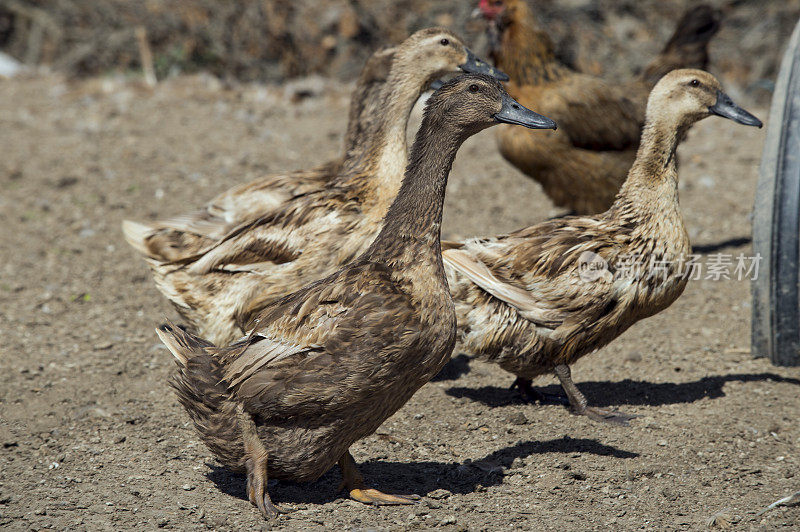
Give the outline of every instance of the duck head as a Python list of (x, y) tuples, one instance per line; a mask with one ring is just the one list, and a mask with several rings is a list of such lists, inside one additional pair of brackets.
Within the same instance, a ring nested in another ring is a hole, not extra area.
[(715, 115), (730, 119), (744, 125), (762, 127), (762, 122), (752, 114), (735, 104), (732, 100), (722, 89), (720, 82), (712, 75), (705, 71), (693, 69), (679, 69), (666, 74), (654, 87), (649, 98), (647, 108), (648, 119), (657, 118), (677, 120), (676, 127), (682, 129), (709, 116)]
[(477, 74), (466, 74), (457, 77), (444, 84), (430, 97), (426, 110), (426, 115), (437, 114), (447, 117), (446, 127), (452, 126), (464, 131), (467, 136), (498, 123), (506, 123), (524, 126), (533, 129), (556, 129), (556, 122), (521, 105), (511, 97), (497, 80), (485, 75)]
[(501, 81), (508, 81), (508, 76), (479, 58), (469, 49), (465, 45), (461, 39), (451, 31), (444, 28), (429, 28), (415, 33), (395, 49), (395, 62), (402, 62), (411, 77), (422, 75), (429, 82), (448, 74), (459, 71), (469, 73), (484, 74), (495, 78)]

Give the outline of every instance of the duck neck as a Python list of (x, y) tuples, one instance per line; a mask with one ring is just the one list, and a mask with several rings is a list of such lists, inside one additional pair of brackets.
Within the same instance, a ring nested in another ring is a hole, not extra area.
[(514, 17), (501, 32), (499, 47), (492, 55), (496, 65), (508, 75), (514, 83), (519, 85), (534, 84), (542, 84), (559, 80), (565, 73), (567, 69), (556, 60), (553, 41), (547, 33), (538, 28), (537, 24), (531, 12), (524, 2), (520, 2), (516, 7)]
[(418, 132), (411, 151), (410, 160), (396, 198), (385, 216), (382, 229), (367, 252), (371, 258), (393, 259), (412, 258), (421, 254), (434, 254), (441, 263), (440, 233), (445, 192), (448, 177), (457, 151), (466, 136), (441, 116), (430, 116), (434, 113), (427, 113)]
[(372, 129), (366, 136), (370, 145), (363, 150), (363, 158), (353, 162), (368, 178), (362, 184), (376, 195), (377, 201), (386, 200), (387, 206), (397, 194), (408, 159), (406, 140), (406, 129), (410, 113), (421, 92), (421, 82), (416, 76), (408, 75), (405, 69), (393, 69), (389, 76), (381, 93), (382, 110)]
[(630, 170), (627, 178), (620, 190), (612, 211), (628, 211), (632, 213), (639, 213), (644, 210), (650, 212), (659, 212), (666, 215), (678, 212), (678, 183), (676, 150), (685, 128), (677, 127), (671, 123), (663, 123), (659, 121), (648, 122), (643, 129), (641, 140), (636, 159)]

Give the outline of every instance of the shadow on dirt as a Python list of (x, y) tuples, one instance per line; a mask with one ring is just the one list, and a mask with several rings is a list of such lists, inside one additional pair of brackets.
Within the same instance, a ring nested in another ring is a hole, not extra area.
[(459, 354), (458, 356), (453, 356), (437, 375), (433, 377), (432, 382), (439, 382), (451, 380), (455, 380), (470, 372), (470, 358), (465, 354)]
[(753, 241), (751, 237), (736, 237), (714, 243), (694, 245), (692, 247), (692, 252), (698, 254), (708, 254), (720, 251), (720, 250), (730, 248), (738, 248), (749, 244)]
[[(452, 493), (464, 494), (482, 490), (486, 487), (501, 484), (516, 458), (524, 459), (530, 456), (557, 453), (567, 454), (580, 453), (623, 459), (636, 458), (639, 454), (601, 443), (592, 439), (563, 438), (543, 441), (525, 441), (493, 452), (479, 460), (460, 463), (452, 462), (418, 461), (406, 463), (378, 460), (361, 463), (359, 468), (369, 485), (387, 493), (415, 493), (423, 496), (438, 489), (445, 489)], [(300, 484), (271, 480), (269, 488), (275, 504), (282, 502), (324, 504), (345, 496), (338, 489), (341, 479), (338, 468), (334, 467), (318, 481), (311, 484)], [(209, 464), (211, 471), (205, 474), (222, 492), (240, 499), (248, 499), (245, 492), (246, 478), (214, 464)]]
[[(592, 405), (602, 407), (625, 405), (643, 405), (654, 406), (693, 402), (706, 398), (717, 398), (725, 396), (723, 388), (727, 382), (782, 382), (800, 386), (800, 379), (790, 378), (771, 373), (758, 373), (756, 374), (737, 374), (704, 377), (698, 381), (682, 383), (653, 383), (645, 381), (635, 381), (628, 379), (618, 382), (598, 381), (580, 382), (576, 383)], [(455, 387), (445, 390), (447, 394), (454, 397), (465, 398), (494, 407), (524, 402), (519, 392), (505, 387), (486, 386), (478, 388)], [(557, 384), (537, 388), (546, 394), (563, 394), (561, 387)], [(514, 380), (510, 377), (509, 384)]]

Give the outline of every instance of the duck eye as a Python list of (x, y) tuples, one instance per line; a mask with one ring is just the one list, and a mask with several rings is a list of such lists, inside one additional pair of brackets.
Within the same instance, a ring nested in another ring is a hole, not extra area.
[(450, 44), (450, 43), (449, 39), (445, 38), (444, 38), (442, 39), (441, 39), (440, 43), (442, 46), (446, 46)]
[(476, 93), (480, 90), (479, 89), (478, 85), (474, 84), (471, 84), (468, 89), (472, 93)]
[(695, 87), (701, 86), (699, 80), (695, 79), (694, 79), (690, 81), (690, 86)]

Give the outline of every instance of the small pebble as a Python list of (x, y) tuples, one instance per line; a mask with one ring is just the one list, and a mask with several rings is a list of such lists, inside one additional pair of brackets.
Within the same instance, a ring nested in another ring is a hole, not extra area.
[(457, 521), (455, 516), (450, 515), (445, 517), (439, 522), (439, 526), (444, 526), (448, 525), (455, 524)]
[(427, 497), (438, 500), (449, 498), (452, 494), (451, 492), (445, 489), (439, 488), (429, 493)]
[(516, 412), (508, 417), (508, 422), (515, 425), (524, 425), (528, 423), (528, 420), (523, 412)]
[(184, 484), (182, 487), (182, 489), (186, 491), (190, 491), (194, 489), (194, 486), (188, 484)]

